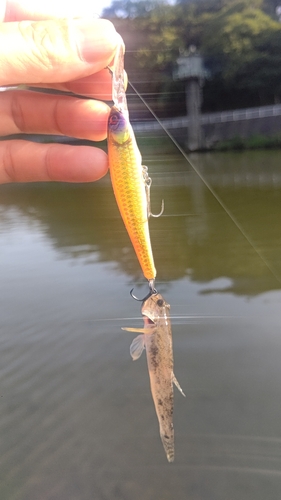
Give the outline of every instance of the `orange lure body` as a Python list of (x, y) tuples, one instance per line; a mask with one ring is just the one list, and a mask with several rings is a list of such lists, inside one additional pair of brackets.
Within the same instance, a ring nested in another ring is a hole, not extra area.
[(108, 122), (108, 150), (110, 174), (115, 197), (123, 220), (144, 275), (147, 280), (154, 280), (156, 275), (150, 239), (148, 220), (148, 206), (145, 179), (141, 157), (127, 113), (120, 110), (114, 105), (111, 110)]

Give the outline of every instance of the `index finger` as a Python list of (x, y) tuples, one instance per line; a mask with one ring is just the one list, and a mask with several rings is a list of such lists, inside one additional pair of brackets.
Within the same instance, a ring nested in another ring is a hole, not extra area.
[(27, 21), (0, 23), (0, 65), (1, 69), (0, 80), (0, 85), (6, 85), (52, 83), (59, 83), (78, 79), (100, 71), (110, 63), (120, 42), (120, 38), (111, 22), (100, 19), (86, 19), (60, 19), (41, 21)]
[(69, 0), (50, 0), (46, 1), (34, 0), (0, 0), (0, 21), (9, 22), (27, 20), (41, 20), (65, 18), (73, 18), (86, 17), (90, 18), (97, 17), (97, 13), (95, 3), (88, 0), (81, 0), (77, 1)]

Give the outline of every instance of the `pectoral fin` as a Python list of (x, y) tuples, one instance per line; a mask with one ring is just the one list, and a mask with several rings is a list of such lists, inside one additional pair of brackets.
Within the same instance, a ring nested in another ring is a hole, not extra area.
[(145, 328), (141, 328), (127, 327), (121, 327), (121, 329), (127, 331), (132, 332), (147, 333), (151, 333), (149, 329)]
[(133, 341), (130, 347), (130, 353), (133, 360), (137, 360), (141, 355), (145, 346), (145, 339), (144, 335), (138, 335)]
[(181, 387), (174, 374), (173, 375), (173, 382), (178, 389), (185, 398), (186, 396), (183, 391)]
[(154, 333), (155, 329), (155, 327), (154, 326), (150, 326), (145, 328), (126, 327), (121, 327), (121, 329), (127, 331), (131, 332), (135, 332), (147, 334), (151, 334)]

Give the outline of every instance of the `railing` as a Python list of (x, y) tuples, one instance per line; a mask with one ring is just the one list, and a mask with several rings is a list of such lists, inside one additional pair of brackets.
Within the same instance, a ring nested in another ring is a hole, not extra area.
[[(239, 109), (231, 111), (226, 111), (214, 113), (202, 114), (201, 117), (201, 125), (231, 122), (241, 120), (258, 119), (268, 117), (281, 116), (281, 104), (277, 105), (274, 105), (252, 108)], [(187, 115), (182, 117), (178, 117), (167, 119), (161, 119), (161, 124), (154, 119), (150, 121), (140, 122), (132, 122), (135, 131), (143, 132), (150, 131), (161, 130), (163, 127), (169, 129), (186, 128), (189, 124), (189, 119)]]

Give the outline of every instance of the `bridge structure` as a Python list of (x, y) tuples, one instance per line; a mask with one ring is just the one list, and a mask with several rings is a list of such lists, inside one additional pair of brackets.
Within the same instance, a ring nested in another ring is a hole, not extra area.
[[(203, 135), (203, 139), (205, 147), (210, 147), (220, 141), (231, 139), (235, 137), (247, 138), (254, 135), (275, 136), (281, 135), (281, 104), (265, 106), (260, 107), (239, 109), (219, 112), (202, 114), (200, 119)], [(135, 131), (142, 134), (160, 136), (164, 134), (164, 129), (167, 129), (181, 144), (185, 144), (187, 136), (188, 127), (190, 126), (190, 120), (188, 116), (183, 116), (179, 117), (161, 119), (159, 122), (154, 118), (147, 121), (132, 122)]]

